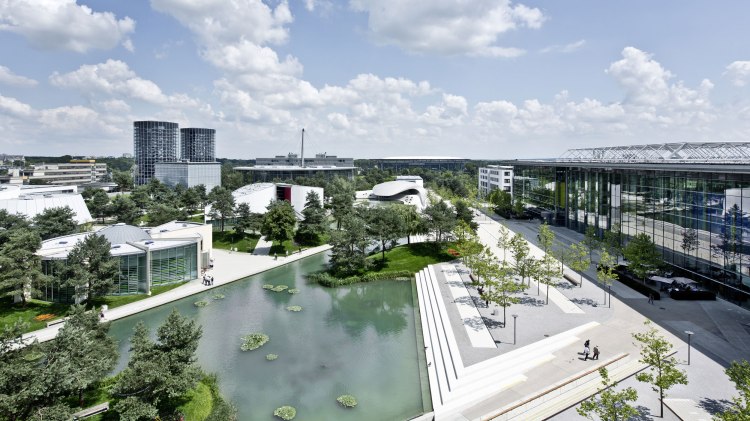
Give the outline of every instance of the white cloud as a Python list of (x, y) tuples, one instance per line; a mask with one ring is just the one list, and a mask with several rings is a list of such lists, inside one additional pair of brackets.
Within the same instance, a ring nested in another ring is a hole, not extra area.
[(746, 86), (750, 77), (750, 61), (735, 61), (727, 66), (724, 75), (729, 77), (733, 85), (740, 87)]
[(7, 97), (0, 95), (0, 113), (12, 116), (19, 117), (29, 117), (33, 115), (33, 111), (31, 107), (27, 104), (21, 102), (15, 98)]
[(14, 86), (18, 86), (29, 87), (35, 86), (39, 83), (36, 80), (23, 76), (15, 74), (8, 68), (4, 66), (0, 65), (0, 83)]
[(500, 35), (523, 26), (534, 29), (540, 28), (545, 19), (540, 9), (528, 7), (522, 4), (514, 6), (510, 1), (476, 0), (471, 2), (460, 0), (414, 0), (410, 1), (394, 0), (351, 0), (350, 4), (355, 11), (367, 12), (369, 29), (375, 40), (381, 43), (395, 45), (409, 52), (449, 55), (465, 55), (499, 57), (515, 57), (523, 53), (521, 49), (504, 47), (497, 45)]
[(93, 49), (110, 49), (122, 42), (128, 43), (127, 35), (135, 30), (135, 21), (127, 17), (118, 20), (112, 12), (95, 12), (87, 6), (77, 4), (75, 0), (0, 0), (0, 30), (17, 33), (24, 36), (34, 48), (49, 50), (66, 50), (83, 53)]
[(297, 59), (288, 55), (282, 63), (279, 58), (276, 52), (270, 48), (261, 46), (245, 40), (241, 40), (236, 43), (232, 43), (215, 48), (206, 49), (203, 54), (204, 58), (216, 67), (231, 73), (243, 73), (276, 74), (297, 75), (302, 73), (302, 66)]
[(571, 53), (579, 50), (586, 44), (586, 40), (579, 40), (574, 42), (563, 45), (552, 45), (544, 48), (540, 50), (540, 53)]
[(77, 70), (64, 74), (55, 73), (50, 76), (50, 83), (54, 86), (62, 88), (78, 90), (83, 94), (89, 96), (99, 94), (140, 100), (157, 105), (178, 107), (187, 106), (195, 107), (199, 105), (197, 101), (183, 94), (169, 95), (164, 94), (155, 82), (140, 78), (124, 61), (108, 59), (106, 62), (92, 65), (83, 65)]
[(346, 115), (339, 113), (328, 113), (327, 118), (333, 128), (341, 130), (349, 129), (351, 126), (349, 121)]

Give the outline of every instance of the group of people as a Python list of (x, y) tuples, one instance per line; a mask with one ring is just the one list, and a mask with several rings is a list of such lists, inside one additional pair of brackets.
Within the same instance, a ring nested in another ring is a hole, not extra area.
[[(583, 353), (584, 357), (584, 361), (585, 361), (589, 359), (589, 355), (591, 351), (589, 347), (591, 341), (587, 339), (584, 344), (584, 349)], [(599, 351), (598, 346), (595, 345), (593, 348), (593, 354), (591, 358), (593, 360), (598, 360), (599, 358)]]
[(213, 285), (214, 281), (214, 277), (206, 274), (204, 274), (203, 277), (203, 285), (208, 286)]

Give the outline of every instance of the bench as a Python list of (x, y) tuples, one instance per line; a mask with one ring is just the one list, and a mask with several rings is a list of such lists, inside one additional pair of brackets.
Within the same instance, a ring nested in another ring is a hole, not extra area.
[(566, 272), (565, 272), (563, 276), (564, 278), (565, 279), (573, 284), (573, 285), (578, 286), (579, 286), (580, 281), (580, 277), (579, 279), (575, 279), (572, 275)]
[(46, 323), (46, 327), (50, 327), (56, 325), (64, 323), (67, 321), (67, 317), (63, 318), (62, 318), (51, 321)]
[(88, 417), (106, 412), (109, 410), (109, 402), (104, 402), (104, 403), (93, 406), (85, 409), (74, 414), (73, 415), (73, 419), (76, 420)]

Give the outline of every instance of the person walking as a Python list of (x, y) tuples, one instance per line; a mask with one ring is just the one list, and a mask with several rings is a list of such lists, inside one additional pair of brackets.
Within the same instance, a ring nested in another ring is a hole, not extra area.
[(590, 341), (591, 340), (587, 339), (584, 344), (584, 347), (587, 348), (590, 346)]
[(584, 361), (588, 360), (588, 357), (590, 353), (590, 348), (589, 350), (588, 343), (584, 348), (584, 352), (583, 350), (584, 356)]
[(653, 305), (654, 303), (654, 295), (655, 294), (651, 293), (649, 295), (648, 303)]
[(599, 351), (598, 346), (595, 345), (593, 349), (593, 353), (592, 360), (598, 360), (599, 356)]

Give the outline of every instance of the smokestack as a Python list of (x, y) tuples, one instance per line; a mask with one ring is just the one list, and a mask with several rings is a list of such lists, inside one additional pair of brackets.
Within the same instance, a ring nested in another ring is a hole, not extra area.
[(305, 130), (303, 127), (302, 132), (301, 153), (301, 167), (303, 168), (305, 167), (304, 158), (304, 136)]

